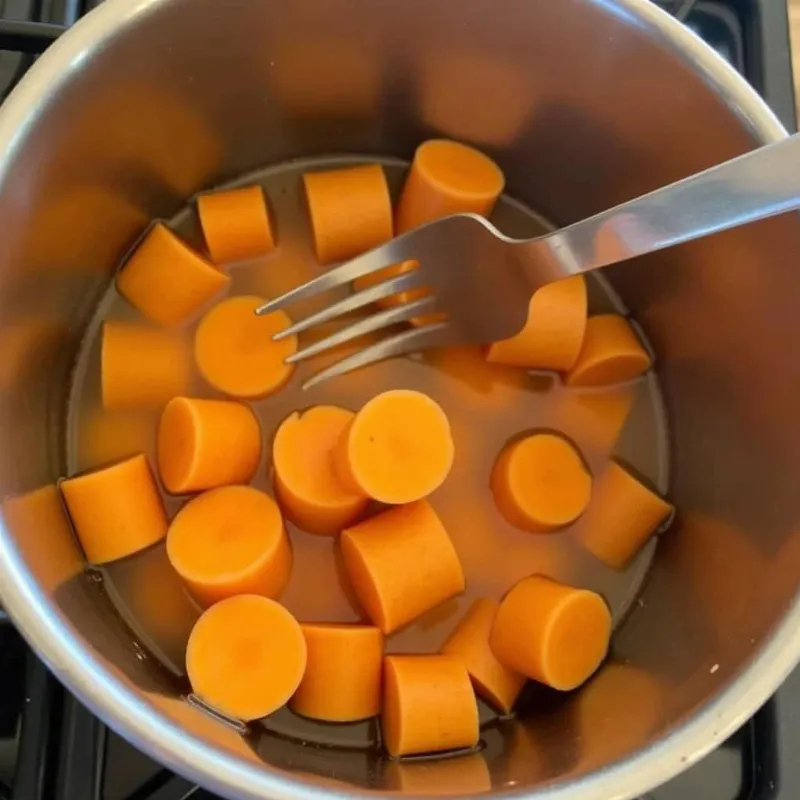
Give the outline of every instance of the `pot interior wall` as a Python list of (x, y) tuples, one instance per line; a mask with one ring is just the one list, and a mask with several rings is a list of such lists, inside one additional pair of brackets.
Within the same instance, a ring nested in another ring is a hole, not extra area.
[[(277, 737), (254, 745), (179, 700), (179, 690), (140, 649), (82, 566), (58, 505), (55, 485), (64, 465), (64, 415), (70, 370), (87, 318), (120, 259), (153, 216), (170, 216), (195, 192), (260, 166), (294, 157), (335, 152), (410, 156), (419, 140), (438, 135), (467, 140), (496, 158), (507, 174), (510, 193), (558, 224), (565, 224), (749, 149), (757, 143), (754, 132), (670, 46), (609, 1), (430, 0), (424, 4), (330, 0), (280, 2), (174, 0), (143, 5), (104, 48), (88, 52), (50, 86), (0, 172), (0, 214), (5, 221), (0, 260), (0, 491), (25, 503), (6, 502), (6, 527), (77, 643), (178, 725), (234, 754), (292, 772), (374, 788), (395, 788), (398, 768), (365, 751), (319, 750)], [(794, 214), (616, 267), (609, 275), (654, 345), (670, 423), (673, 466), (671, 495), (681, 513), (660, 545), (648, 587), (616, 638), (612, 662), (583, 692), (563, 703), (530, 691), (527, 718), (496, 727), (486, 743), (494, 789), (572, 779), (626, 756), (673, 730), (738, 677), (794, 599), (800, 574), (800, 432), (794, 405), (800, 374), (791, 344), (800, 339), (800, 318), (795, 309), (800, 228)], [(424, 776), (455, 789), (469, 767), (444, 764)]]

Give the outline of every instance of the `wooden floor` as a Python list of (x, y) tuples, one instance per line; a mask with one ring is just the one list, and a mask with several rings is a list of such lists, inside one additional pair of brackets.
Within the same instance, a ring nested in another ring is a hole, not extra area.
[(793, 59), (794, 82), (795, 88), (796, 106), (798, 109), (798, 117), (800, 122), (800, 13), (800, 0), (789, 0), (789, 8), (790, 30)]

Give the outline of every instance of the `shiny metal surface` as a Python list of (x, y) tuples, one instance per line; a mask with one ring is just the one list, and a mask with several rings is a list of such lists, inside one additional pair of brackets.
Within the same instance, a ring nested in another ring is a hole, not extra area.
[(520, 332), (528, 313), (528, 297), (542, 286), (569, 276), (598, 269), (800, 208), (800, 183), (793, 169), (800, 155), (800, 134), (768, 145), (556, 231), (526, 241), (507, 237), (479, 215), (463, 214), (436, 221), (402, 235), (262, 305), (255, 314), (265, 314), (376, 273), (391, 265), (414, 259), (419, 265), (414, 271), (384, 281), (328, 306), (274, 335), (277, 340), (341, 319), (342, 315), (403, 291), (426, 290), (427, 296), (392, 309), (380, 311), (288, 357), (287, 362), (296, 363), (365, 334), (379, 331), (434, 309), (446, 315), (445, 321), (435, 320), (412, 331), (398, 332), (336, 363), (306, 382), (309, 387), (385, 358), (445, 345), (489, 344)]
[[(73, 357), (92, 306), (117, 263), (153, 216), (169, 216), (196, 192), (266, 163), (324, 152), (409, 155), (421, 139), (433, 135), (456, 136), (485, 149), (505, 169), (511, 194), (563, 226), (785, 136), (782, 127), (742, 80), (689, 32), (645, 0), (481, 0), (380, 3), (363, 0), (108, 0), (46, 52), (0, 110), (0, 212), (5, 223), (0, 260), (0, 480), (5, 521), (0, 536), (0, 595), (14, 621), (63, 682), (110, 725), (152, 756), (224, 796), (240, 798), (320, 798), (401, 789), (412, 766), (389, 763), (356, 747), (328, 751), (271, 733), (256, 745), (185, 703), (176, 684), (138, 647), (81, 563), (53, 486), (63, 469), (63, 405)], [(614, 284), (653, 344), (671, 426), (674, 477), (670, 494), (682, 512), (660, 544), (647, 589), (616, 637), (613, 662), (567, 704), (531, 694), (521, 721), (487, 730), (483, 757), (493, 793), (549, 800), (617, 800), (638, 796), (714, 748), (767, 698), (800, 657), (800, 425), (796, 411), (800, 374), (797, 364), (800, 221), (791, 213), (608, 268)], [(423, 789), (470, 794), (478, 782), (457, 782), (467, 763)]]

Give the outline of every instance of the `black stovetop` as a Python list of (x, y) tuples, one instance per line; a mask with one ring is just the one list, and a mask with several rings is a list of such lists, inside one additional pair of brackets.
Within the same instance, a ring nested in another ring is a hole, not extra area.
[[(196, 800), (214, 800), (212, 795), (164, 769), (119, 738), (66, 692), (25, 644), (0, 610), (0, 800)], [(722, 746), (680, 776), (649, 793), (643, 800), (798, 800), (800, 794), (800, 667), (769, 702)], [(738, 69), (765, 98), (786, 127), (795, 131), (796, 125), (787, 17), (787, 0), (657, 0), (699, 34)], [(0, 0), (0, 97), (4, 97), (35, 58), (50, 42), (100, 0)]]

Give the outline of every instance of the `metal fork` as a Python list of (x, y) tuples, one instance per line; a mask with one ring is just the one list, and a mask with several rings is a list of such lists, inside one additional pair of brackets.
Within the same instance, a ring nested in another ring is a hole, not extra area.
[[(423, 289), (427, 294), (403, 304), (374, 313), (295, 353), (287, 361), (298, 362), (363, 335), (411, 320), (417, 325), (394, 333), (319, 372), (304, 384), (303, 389), (385, 358), (452, 344), (483, 344), (508, 338), (521, 330), (526, 321), (530, 294), (549, 283), (800, 207), (800, 133), (751, 152), (552, 233), (529, 240), (509, 239), (483, 218), (472, 214), (451, 216), (417, 228), (261, 306), (255, 313), (265, 314), (338, 287), (402, 261), (417, 260), (418, 268), (356, 292), (274, 335), (276, 340), (301, 332), (398, 293)], [(431, 319), (431, 311), (445, 312)]]

